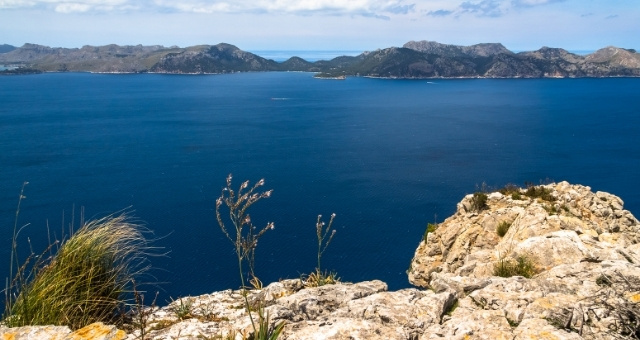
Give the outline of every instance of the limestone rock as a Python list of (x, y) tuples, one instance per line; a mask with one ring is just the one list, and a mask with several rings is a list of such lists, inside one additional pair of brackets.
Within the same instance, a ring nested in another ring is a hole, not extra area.
[(123, 331), (118, 329), (114, 326), (104, 324), (99, 322), (91, 324), (73, 332), (67, 326), (29, 326), (12, 328), (0, 327), (0, 336), (2, 339), (21, 340), (111, 340), (122, 340), (127, 338), (127, 334)]
[[(485, 211), (475, 211), (471, 203), (472, 195), (466, 196), (458, 206), (457, 212), (442, 223), (417, 249), (408, 273), (410, 282), (415, 285), (439, 291), (454, 291), (460, 306), (444, 318), (441, 324), (428, 328), (431, 335), (422, 338), (527, 339), (534, 338), (557, 339), (612, 339), (624, 331), (619, 328), (619, 315), (631, 315), (631, 324), (640, 318), (640, 223), (631, 213), (623, 209), (623, 200), (613, 195), (602, 192), (593, 193), (589, 187), (562, 182), (538, 187), (539, 192), (547, 192), (545, 197), (527, 197), (524, 188), (519, 191), (519, 200), (510, 195), (489, 194)], [(502, 261), (512, 261), (518, 258), (526, 258), (533, 263), (537, 274), (529, 279), (519, 276), (504, 278), (494, 277), (494, 268)], [(511, 223), (504, 237), (497, 236), (496, 227), (502, 222)]]
[[(412, 261), (409, 273), (409, 281), (418, 286), (428, 287), (433, 273), (454, 273), (461, 276), (480, 277), (491, 277), (493, 272), (493, 265), (501, 259), (513, 259), (522, 255), (530, 256), (545, 271), (558, 265), (576, 263), (583, 261), (628, 260), (637, 263), (638, 244), (640, 240), (640, 223), (631, 213), (623, 209), (623, 200), (613, 195), (602, 192), (592, 193), (588, 187), (563, 182), (542, 186), (554, 200), (546, 201), (540, 198), (528, 198), (523, 188), (517, 201), (509, 195), (488, 194), (488, 210), (474, 211), (471, 207), (472, 195), (467, 195), (458, 206), (457, 212), (440, 224), (436, 231), (430, 234), (426, 241), (421, 242)], [(495, 231), (500, 222), (511, 223), (510, 227), (504, 237), (499, 237)]]
[(64, 326), (25, 326), (23, 327), (8, 328), (6, 327), (0, 327), (0, 336), (2, 339), (23, 340), (39, 339), (56, 340), (63, 340), (71, 331), (68, 327)]

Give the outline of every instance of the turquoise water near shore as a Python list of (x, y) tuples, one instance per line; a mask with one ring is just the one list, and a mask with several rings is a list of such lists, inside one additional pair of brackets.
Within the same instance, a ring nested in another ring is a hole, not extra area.
[(253, 182), (265, 177), (265, 188), (274, 188), (273, 196), (254, 205), (251, 219), (259, 226), (273, 220), (276, 226), (259, 241), (256, 272), (264, 282), (296, 277), (315, 268), (315, 222), (317, 215), (336, 213), (337, 233), (322, 262), (348, 282), (381, 278), (393, 289), (408, 287), (406, 269), (428, 222), (441, 221), (454, 212), (456, 203), (484, 182), (491, 186), (549, 179), (583, 184), (619, 195), (636, 217), (640, 212), (640, 79), (537, 79), (395, 80), (351, 78), (341, 81), (317, 80), (307, 73), (257, 73), (194, 76), (149, 74), (122, 75), (58, 73), (0, 78), (0, 242), (0, 275), (8, 272), (10, 238), (21, 182), (29, 181), (20, 214), (20, 224), (31, 223), (21, 233), (22, 248), (27, 248), (27, 235), (36, 251), (47, 243), (46, 224), (57, 237), (67, 229), (74, 209), (76, 226), (81, 206), (87, 219), (129, 207), (160, 239), (154, 243), (170, 252), (169, 257), (153, 258), (154, 273), (163, 288), (161, 302), (172, 297), (201, 294), (239, 286), (233, 248), (215, 223), (214, 204), (228, 173), (233, 173), (236, 186), (247, 178)]

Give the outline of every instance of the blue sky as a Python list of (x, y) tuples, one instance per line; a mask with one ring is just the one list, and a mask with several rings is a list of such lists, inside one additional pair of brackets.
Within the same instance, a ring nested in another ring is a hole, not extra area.
[(512, 50), (534, 50), (543, 46), (560, 47), (570, 50), (593, 50), (610, 45), (640, 50), (640, 0), (342, 0), (59, 0), (0, 0), (0, 42), (20, 46), (26, 42), (58, 47), (80, 47), (84, 45), (129, 44), (181, 46), (227, 42), (246, 50), (351, 50), (362, 51), (401, 45), (410, 40), (428, 40), (460, 45), (499, 41)]

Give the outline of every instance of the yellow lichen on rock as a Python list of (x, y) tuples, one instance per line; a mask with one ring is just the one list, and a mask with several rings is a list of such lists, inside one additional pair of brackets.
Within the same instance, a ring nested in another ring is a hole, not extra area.
[(70, 334), (68, 337), (69, 340), (124, 340), (127, 336), (125, 332), (121, 330), (119, 330), (114, 326), (104, 324), (100, 322), (97, 322), (84, 327)]

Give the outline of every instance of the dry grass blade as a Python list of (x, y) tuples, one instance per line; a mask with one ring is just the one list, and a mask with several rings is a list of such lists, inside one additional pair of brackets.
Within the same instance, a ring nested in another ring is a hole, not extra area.
[(118, 308), (124, 303), (124, 296), (131, 283), (134, 276), (146, 270), (145, 252), (148, 248), (146, 240), (139, 225), (129, 222), (125, 214), (117, 216), (110, 216), (86, 223), (67, 240), (62, 243), (57, 253), (50, 259), (33, 267), (28, 275), (23, 275), (31, 279), (26, 283), (13, 289), (17, 296), (5, 321), (11, 326), (34, 325), (67, 325), (74, 330), (96, 321), (112, 322)]

